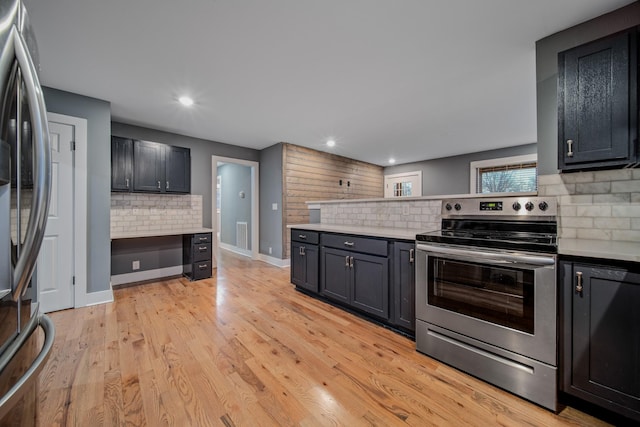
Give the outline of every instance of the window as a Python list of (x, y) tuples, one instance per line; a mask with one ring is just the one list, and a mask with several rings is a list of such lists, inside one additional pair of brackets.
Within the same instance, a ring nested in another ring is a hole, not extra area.
[(518, 156), (472, 162), (470, 164), (470, 187), (471, 193), (498, 193), (521, 192), (533, 192), (537, 191), (537, 154)]
[(384, 180), (384, 198), (405, 197), (417, 197), (422, 196), (422, 171), (416, 171), (414, 172), (410, 172), (391, 175), (385, 175)]

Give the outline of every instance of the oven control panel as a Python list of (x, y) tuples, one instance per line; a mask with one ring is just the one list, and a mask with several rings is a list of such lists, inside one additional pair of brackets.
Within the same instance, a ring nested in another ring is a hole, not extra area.
[(488, 197), (484, 198), (474, 198), (446, 199), (442, 201), (442, 217), (468, 216), (540, 216), (551, 217), (557, 215), (557, 203), (554, 197), (549, 198), (539, 197)]

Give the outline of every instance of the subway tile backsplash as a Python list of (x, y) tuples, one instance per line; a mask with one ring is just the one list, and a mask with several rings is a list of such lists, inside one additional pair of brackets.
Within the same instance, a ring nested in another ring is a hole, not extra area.
[(111, 193), (111, 233), (119, 233), (129, 231), (159, 231), (181, 229), (190, 229), (202, 227), (202, 195), (167, 195), (131, 193)]
[(440, 229), (441, 200), (403, 200), (377, 201), (371, 201), (340, 203), (323, 205), (321, 209), (321, 223), (326, 224), (408, 229), (415, 229), (425, 231)]
[(640, 241), (640, 170), (636, 169), (613, 170), (545, 175), (538, 177), (538, 195), (543, 196), (557, 196), (559, 208), (559, 237), (605, 240)]

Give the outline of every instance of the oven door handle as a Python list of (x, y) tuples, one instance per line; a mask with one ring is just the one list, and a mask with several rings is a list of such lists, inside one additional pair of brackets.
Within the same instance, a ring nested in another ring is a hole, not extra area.
[(432, 253), (440, 255), (447, 255), (471, 261), (475, 259), (487, 262), (502, 263), (511, 263), (526, 264), (542, 266), (551, 266), (555, 265), (555, 257), (538, 256), (508, 253), (497, 253), (478, 250), (460, 249), (455, 248), (422, 244), (420, 243), (416, 245), (418, 250)]

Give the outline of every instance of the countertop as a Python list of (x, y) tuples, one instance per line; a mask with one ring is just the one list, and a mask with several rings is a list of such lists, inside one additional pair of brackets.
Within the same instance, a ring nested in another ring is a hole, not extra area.
[(628, 241), (618, 241), (585, 239), (574, 239), (558, 238), (558, 253), (562, 255), (570, 255), (606, 259), (640, 262), (640, 242)]
[(114, 232), (111, 235), (111, 240), (134, 238), (156, 237), (163, 236), (182, 235), (189, 234), (206, 233), (213, 232), (213, 230), (209, 228), (191, 228), (189, 229), (174, 229), (168, 230), (146, 231), (136, 231)]
[(422, 229), (418, 230), (414, 229), (388, 228), (365, 226), (337, 225), (317, 223), (315, 224), (304, 224), (288, 225), (287, 228), (292, 228), (323, 232), (330, 232), (346, 234), (367, 236), (374, 237), (378, 237), (414, 241), (417, 234), (434, 230), (426, 230)]

